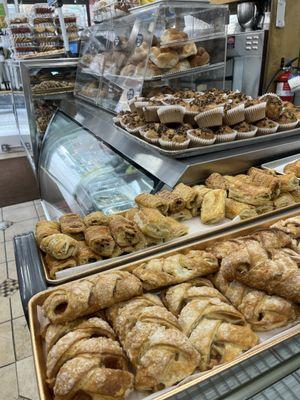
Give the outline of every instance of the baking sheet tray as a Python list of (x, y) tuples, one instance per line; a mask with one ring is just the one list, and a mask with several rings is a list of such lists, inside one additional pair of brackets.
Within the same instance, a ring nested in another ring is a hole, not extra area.
[(295, 136), (300, 134), (300, 127), (291, 130), (285, 131), (281, 131), (273, 134), (262, 136), (258, 136), (253, 138), (236, 140), (231, 142), (222, 143), (214, 144), (206, 146), (198, 147), (194, 147), (182, 150), (167, 150), (155, 145), (149, 143), (140, 137), (138, 133), (134, 134), (128, 132), (116, 123), (115, 124), (116, 128), (124, 135), (131, 138), (147, 149), (151, 148), (159, 152), (160, 154), (179, 159), (194, 156), (236, 148), (250, 145), (259, 143), (263, 143), (277, 139), (285, 137), (290, 137)]
[[(212, 377), (232, 366), (240, 364), (243, 361), (281, 342), (300, 333), (300, 324), (296, 322), (292, 325), (267, 332), (262, 333), (258, 332), (258, 336), (261, 338), (262, 342), (250, 350), (238, 357), (233, 361), (202, 373), (197, 373), (186, 379), (184, 383), (182, 382), (178, 385), (150, 395), (150, 396), (135, 392), (129, 396), (126, 400), (151, 400), (149, 399), (162, 400), (168, 398)], [(52, 291), (56, 288), (41, 292), (32, 297), (28, 304), (30, 328), (33, 349), (33, 353), (40, 397), (41, 400), (52, 400), (53, 398), (46, 384), (45, 372), (46, 372), (41, 335), (40, 334), (40, 307)], [(219, 240), (230, 239), (238, 236), (251, 234), (255, 230), (268, 227), (280, 219), (292, 217), (300, 214), (300, 210), (292, 212), (287, 212), (275, 218), (274, 217), (260, 223), (254, 223), (243, 229), (235, 229), (226, 234), (215, 236), (205, 240), (201, 240), (192, 244), (187, 244), (176, 249), (170, 250), (159, 255), (161, 257), (167, 257), (179, 251), (185, 251), (193, 249), (204, 249), (211, 245)], [(130, 271), (142, 263), (157, 257), (157, 254), (147, 258), (136, 262), (118, 267), (117, 269)]]
[(284, 174), (284, 167), (289, 164), (298, 160), (300, 160), (300, 154), (296, 154), (291, 156), (280, 159), (270, 162), (262, 164), (262, 166), (261, 167), (265, 169), (274, 170), (278, 173), (280, 174)]
[(246, 225), (253, 223), (257, 223), (258, 221), (267, 217), (271, 217), (286, 211), (291, 211), (296, 209), (300, 210), (300, 204), (296, 204), (283, 208), (277, 209), (250, 219), (242, 220), (238, 217), (232, 220), (227, 219), (215, 224), (206, 225), (201, 223), (199, 217), (195, 217), (188, 221), (183, 221), (189, 228), (189, 233), (186, 235), (161, 244), (149, 247), (136, 252), (109, 259), (74, 267), (61, 271), (56, 275), (56, 279), (51, 278), (44, 262), (41, 253), (42, 264), (46, 280), (49, 285), (58, 285), (88, 275), (98, 272), (108, 270), (116, 267), (122, 264), (131, 262), (135, 260), (140, 259), (155, 253), (161, 252), (174, 247), (202, 238), (220, 233), (231, 228), (239, 229)]

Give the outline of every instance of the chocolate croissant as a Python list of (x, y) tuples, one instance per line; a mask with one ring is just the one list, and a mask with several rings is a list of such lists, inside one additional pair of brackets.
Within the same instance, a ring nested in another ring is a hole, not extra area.
[(41, 250), (53, 257), (59, 260), (63, 260), (76, 255), (78, 250), (78, 242), (74, 239), (67, 235), (60, 233), (58, 234), (53, 234), (42, 239), (40, 246)]
[(58, 222), (52, 221), (40, 220), (42, 221), (37, 222), (35, 230), (35, 235), (38, 245), (40, 245), (41, 241), (46, 237), (55, 234), (61, 233), (60, 230), (60, 226)]
[(111, 234), (109, 227), (105, 226), (89, 226), (85, 231), (85, 240), (88, 246), (97, 254), (103, 257), (111, 257), (113, 253), (116, 244)]
[(217, 271), (219, 268), (218, 260), (213, 254), (199, 250), (192, 250), (185, 254), (178, 253), (164, 258), (155, 258), (145, 263), (141, 264), (131, 272), (142, 281), (143, 287), (147, 290), (151, 290), (186, 281), (199, 276), (204, 276)]
[(200, 371), (205, 371), (223, 363), (228, 362), (232, 360), (258, 343), (258, 338), (246, 322), (242, 314), (233, 307), (217, 290), (211, 287), (211, 283), (202, 279), (177, 285), (166, 290), (164, 300), (166, 307), (178, 315), (178, 321), (183, 331), (187, 336), (200, 355), (199, 366)]
[(56, 324), (74, 320), (79, 317), (92, 314), (100, 310), (108, 307), (116, 303), (129, 299), (142, 293), (142, 286), (140, 281), (131, 273), (123, 271), (114, 271), (107, 273), (99, 274), (64, 286), (50, 293), (43, 305), (43, 310), (45, 314), (51, 322)]
[(135, 388), (138, 390), (159, 390), (173, 385), (193, 373), (199, 361), (199, 356), (191, 344), (179, 329), (178, 320), (169, 312), (168, 312), (157, 297), (153, 295), (147, 295), (117, 305), (107, 310), (107, 315), (121, 342), (135, 370)]

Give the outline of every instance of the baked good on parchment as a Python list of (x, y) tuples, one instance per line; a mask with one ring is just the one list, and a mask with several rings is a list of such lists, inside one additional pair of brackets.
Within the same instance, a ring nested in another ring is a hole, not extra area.
[(129, 299), (142, 293), (142, 283), (132, 274), (125, 271), (114, 271), (107, 273), (99, 274), (61, 287), (53, 291), (47, 298), (43, 304), (43, 309), (44, 313), (53, 324), (61, 323), (74, 320), (79, 317), (92, 314), (100, 310), (108, 307), (116, 303)]
[(53, 234), (44, 238), (40, 243), (40, 249), (54, 258), (59, 260), (63, 260), (76, 255), (78, 250), (78, 242), (74, 239), (65, 234), (59, 233), (57, 234)]
[(174, 194), (175, 193), (164, 189), (160, 192), (157, 193), (157, 196), (167, 203), (168, 211), (168, 215), (173, 214), (178, 212), (184, 209), (185, 207), (185, 202), (183, 198), (178, 195)]
[(35, 230), (35, 236), (38, 244), (40, 244), (43, 239), (48, 236), (55, 234), (61, 233), (59, 223), (54, 221), (53, 221), (42, 220), (37, 222)]
[(112, 235), (115, 241), (120, 247), (124, 247), (135, 246), (139, 243), (142, 238), (142, 235), (135, 224), (121, 215), (112, 215), (109, 219), (109, 227)]
[(199, 356), (194, 348), (184, 334), (180, 331), (177, 319), (165, 308), (157, 296), (148, 294), (114, 306), (107, 310), (107, 316), (118, 336), (134, 368), (135, 376), (135, 388), (138, 390), (149, 390), (153, 391), (160, 390), (175, 384), (193, 373), (199, 362)]
[(116, 244), (111, 234), (109, 227), (105, 226), (89, 226), (85, 231), (85, 240), (88, 246), (97, 254), (104, 257), (111, 257), (115, 248)]
[(165, 240), (171, 238), (172, 230), (168, 221), (157, 209), (151, 208), (147, 208), (143, 207), (135, 213), (133, 218), (135, 222), (144, 235), (145, 235), (158, 240)]
[(76, 260), (74, 257), (70, 257), (66, 259), (62, 260), (57, 260), (59, 259), (54, 258), (48, 254), (46, 254), (45, 259), (46, 267), (48, 268), (50, 277), (53, 279), (57, 278), (56, 277), (56, 272), (70, 268), (74, 268), (77, 264)]
[(234, 308), (218, 290), (212, 287), (211, 282), (205, 279), (195, 280), (189, 282), (180, 284), (167, 289), (164, 295), (164, 302), (167, 308), (177, 315), (180, 326), (200, 355), (199, 367), (200, 371), (205, 371), (223, 363), (231, 361), (238, 356), (258, 343), (258, 338), (246, 322), (242, 314)]
[(199, 250), (192, 250), (184, 254), (179, 253), (163, 258), (155, 258), (136, 267), (132, 272), (136, 276), (142, 281), (143, 287), (147, 290), (151, 290), (178, 283), (184, 282), (193, 278), (206, 275), (215, 272), (219, 269), (219, 265), (215, 256), (208, 252)]
[(300, 178), (300, 160), (298, 160), (292, 163), (287, 164), (284, 168), (284, 173), (287, 174), (291, 174), (291, 173), (295, 175), (296, 177)]
[(230, 219), (234, 219), (234, 218), (239, 216), (242, 220), (244, 219), (253, 218), (257, 216), (257, 213), (255, 207), (244, 203), (242, 203), (232, 199), (226, 198), (225, 201), (225, 217)]

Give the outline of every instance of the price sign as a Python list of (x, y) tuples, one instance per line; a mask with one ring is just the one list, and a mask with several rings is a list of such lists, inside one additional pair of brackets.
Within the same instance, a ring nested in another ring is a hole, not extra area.
[(135, 89), (132, 88), (128, 89), (127, 94), (127, 99), (128, 101), (134, 98), (134, 90)]
[(143, 35), (139, 33), (138, 35), (137, 33), (136, 42), (136, 47), (140, 47), (142, 45), (143, 41)]
[(116, 48), (120, 48), (121, 44), (121, 40), (119, 36), (116, 36), (114, 40), (114, 47)]

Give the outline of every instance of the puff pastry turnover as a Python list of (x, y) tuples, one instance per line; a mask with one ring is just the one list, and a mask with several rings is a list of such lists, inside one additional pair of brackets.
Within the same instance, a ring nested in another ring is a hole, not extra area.
[(61, 233), (59, 234), (53, 234), (44, 238), (41, 242), (40, 245), (41, 250), (53, 257), (59, 260), (63, 260), (76, 255), (78, 250), (78, 242), (74, 239), (67, 235)]
[(66, 259), (62, 260), (58, 260), (52, 257), (48, 254), (46, 254), (45, 258), (45, 262), (47, 267), (49, 271), (49, 274), (52, 279), (56, 279), (56, 272), (58, 272), (66, 269), (75, 267), (77, 264), (76, 260), (74, 257), (70, 257)]
[(196, 199), (197, 195), (194, 189), (182, 183), (180, 183), (175, 188), (174, 187), (173, 194), (182, 197), (185, 202), (185, 206), (187, 209), (191, 209), (195, 207), (196, 205)]
[(202, 223), (206, 224), (219, 222), (225, 218), (225, 207), (226, 191), (221, 189), (215, 189), (211, 190), (204, 196), (201, 209), (201, 213), (200, 218)]
[(35, 235), (38, 245), (40, 245), (41, 241), (46, 237), (55, 234), (61, 233), (60, 230), (60, 226), (58, 222), (42, 220), (37, 222), (35, 231)]
[(84, 217), (84, 222), (86, 226), (103, 225), (107, 226), (109, 222), (109, 217), (104, 214), (104, 213), (100, 211), (95, 211), (97, 212), (93, 212)]
[(156, 209), (164, 215), (166, 215), (168, 211), (168, 204), (166, 200), (163, 197), (147, 193), (143, 193), (135, 197), (135, 201), (138, 206), (141, 207), (152, 208)]
[(105, 226), (89, 226), (85, 231), (85, 240), (87, 244), (92, 250), (92, 251), (101, 256), (106, 257), (111, 257), (113, 253), (115, 246), (115, 242), (111, 234), (109, 227)]

